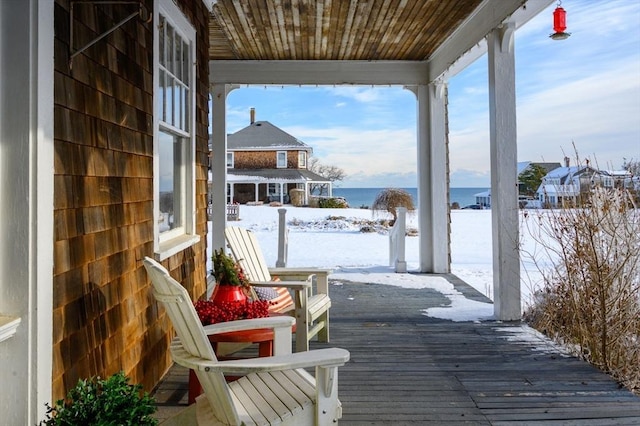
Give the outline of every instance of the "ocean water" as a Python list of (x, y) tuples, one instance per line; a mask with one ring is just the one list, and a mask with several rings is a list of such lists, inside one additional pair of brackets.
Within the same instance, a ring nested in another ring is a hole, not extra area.
[[(360, 208), (364, 206), (370, 208), (379, 192), (385, 188), (337, 188), (333, 187), (333, 195), (345, 198), (351, 208)], [(476, 203), (475, 194), (489, 190), (487, 188), (450, 188), (450, 203), (457, 202), (462, 207)], [(411, 194), (415, 204), (417, 205), (417, 188), (402, 188)]]

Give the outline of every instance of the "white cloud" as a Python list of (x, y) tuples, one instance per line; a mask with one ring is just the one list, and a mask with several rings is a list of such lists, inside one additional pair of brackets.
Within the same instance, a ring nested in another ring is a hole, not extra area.
[(315, 156), (319, 158), (323, 164), (334, 165), (343, 169), (349, 176), (356, 175), (371, 177), (375, 175), (404, 172), (415, 172), (417, 167), (416, 132), (409, 129), (389, 130), (363, 130), (355, 128), (342, 127), (313, 128), (298, 126), (285, 127), (284, 130), (304, 141), (313, 147)]

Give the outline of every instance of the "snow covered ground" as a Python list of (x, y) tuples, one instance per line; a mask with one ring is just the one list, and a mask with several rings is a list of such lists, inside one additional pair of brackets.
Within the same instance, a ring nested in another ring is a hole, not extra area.
[[(289, 243), (287, 267), (306, 266), (333, 268), (335, 272), (330, 276), (334, 280), (362, 281), (414, 288), (434, 288), (451, 299), (451, 305), (429, 310), (426, 315), (454, 320), (481, 320), (493, 317), (493, 305), (468, 300), (442, 277), (411, 274), (396, 274), (389, 265), (389, 239), (385, 227), (380, 227), (374, 232), (364, 233), (360, 231), (362, 226), (392, 217), (387, 213), (361, 209), (322, 209), (287, 206), (279, 207), (241, 205), (240, 210), (240, 221), (227, 223), (231, 225), (244, 227), (254, 231), (269, 265), (274, 267), (277, 259), (278, 235), (278, 209), (285, 208), (289, 234)], [(451, 215), (451, 230), (452, 273), (493, 300), (491, 229), (491, 210), (452, 210)], [(539, 275), (533, 265), (525, 260), (520, 272), (526, 281), (521, 284), (523, 303), (528, 303), (532, 285), (527, 280), (535, 280)], [(418, 270), (418, 237), (406, 237), (406, 259), (409, 272)], [(521, 242), (525, 250), (533, 252), (533, 241), (521, 231)], [(417, 213), (407, 215), (407, 228), (417, 228)]]

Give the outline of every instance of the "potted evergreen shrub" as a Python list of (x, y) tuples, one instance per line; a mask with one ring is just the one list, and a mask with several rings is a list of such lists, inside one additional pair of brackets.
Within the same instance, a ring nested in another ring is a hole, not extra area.
[(53, 407), (46, 403), (47, 410), (46, 419), (40, 422), (40, 426), (69, 426), (74, 425), (97, 426), (147, 426), (158, 425), (158, 420), (150, 416), (156, 411), (155, 401), (147, 392), (141, 393), (142, 386), (129, 384), (129, 378), (121, 371), (106, 379), (97, 378), (84, 380), (79, 380), (75, 387), (68, 392), (66, 399), (59, 399)]

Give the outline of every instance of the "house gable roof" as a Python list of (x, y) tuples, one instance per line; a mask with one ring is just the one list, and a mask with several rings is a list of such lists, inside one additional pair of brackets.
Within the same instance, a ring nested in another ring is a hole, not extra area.
[(267, 121), (255, 121), (248, 126), (232, 134), (227, 135), (227, 147), (229, 151), (252, 150), (302, 150), (311, 152), (312, 148), (303, 142), (279, 128)]

